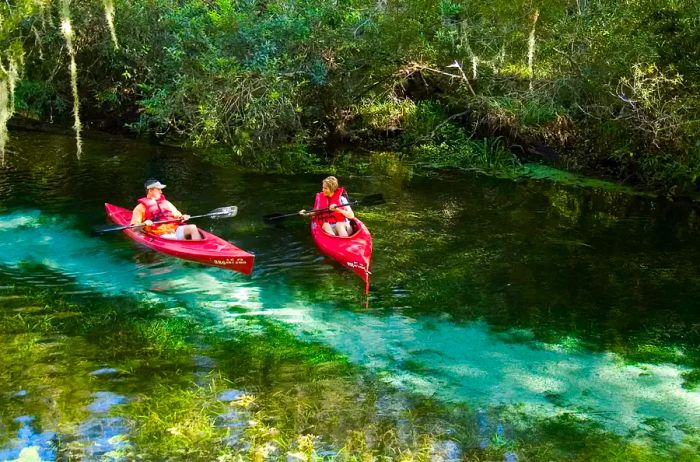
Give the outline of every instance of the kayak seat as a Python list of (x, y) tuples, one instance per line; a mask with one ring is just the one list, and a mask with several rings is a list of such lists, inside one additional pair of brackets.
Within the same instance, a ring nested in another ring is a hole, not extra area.
[(350, 220), (351, 230), (349, 236), (352, 236), (356, 234), (359, 230), (357, 223), (355, 220)]

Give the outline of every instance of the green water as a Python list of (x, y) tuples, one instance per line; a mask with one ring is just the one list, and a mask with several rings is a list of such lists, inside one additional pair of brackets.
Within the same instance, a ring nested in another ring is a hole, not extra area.
[[(80, 162), (73, 156), (73, 139), (18, 131), (12, 137), (0, 183), (0, 460), (289, 460), (698, 460), (700, 409), (700, 327), (697, 230), (700, 220), (694, 207), (578, 181), (560, 183), (538, 178), (511, 181), (464, 173), (415, 173), (384, 157), (361, 159), (335, 173), (356, 197), (381, 191), (388, 204), (355, 210), (374, 234), (372, 288), (366, 300), (359, 278), (319, 256), (303, 219), (294, 217), (278, 228), (263, 224), (262, 215), (308, 208), (324, 174), (269, 175), (213, 165), (195, 154), (120, 140), (86, 140)], [(238, 217), (225, 221), (200, 221), (199, 225), (257, 255), (251, 277), (152, 253), (120, 235), (90, 236), (91, 227), (105, 222), (103, 203), (133, 206), (145, 178), (153, 176), (168, 184), (167, 195), (182, 210), (194, 215), (225, 205), (238, 205)]]

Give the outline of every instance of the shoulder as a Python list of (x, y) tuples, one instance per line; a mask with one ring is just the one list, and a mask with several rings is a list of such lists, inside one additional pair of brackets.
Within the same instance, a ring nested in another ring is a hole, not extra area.
[(139, 202), (135, 207), (133, 210), (135, 212), (145, 210), (145, 207), (143, 203)]

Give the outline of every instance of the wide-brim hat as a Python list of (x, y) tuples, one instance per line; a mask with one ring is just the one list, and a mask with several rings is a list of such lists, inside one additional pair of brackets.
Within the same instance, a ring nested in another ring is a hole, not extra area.
[(162, 189), (166, 188), (166, 184), (161, 184), (158, 180), (154, 179), (149, 179), (144, 183), (144, 187), (147, 189), (154, 189), (152, 188)]

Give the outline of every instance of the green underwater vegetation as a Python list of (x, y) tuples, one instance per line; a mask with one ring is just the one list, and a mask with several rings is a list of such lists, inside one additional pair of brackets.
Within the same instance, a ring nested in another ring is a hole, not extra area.
[[(387, 203), (355, 210), (373, 232), (375, 249), (371, 293), (365, 298), (358, 277), (321, 256), (308, 234), (308, 221), (295, 217), (279, 228), (265, 225), (260, 216), (270, 212), (293, 212), (309, 203), (323, 175), (269, 175), (215, 168), (181, 153), (86, 139), (80, 163), (65, 148), (71, 140), (25, 133), (25, 144), (11, 144), (9, 166), (0, 180), (2, 196), (0, 228), (0, 461), (38, 456), (42, 460), (118, 459), (127, 460), (509, 460), (698, 460), (698, 430), (693, 420), (698, 413), (697, 259), (694, 232), (699, 222), (694, 210), (644, 196), (535, 179), (515, 181), (450, 168), (416, 174), (405, 159), (383, 151), (368, 158), (394, 176), (346, 172), (353, 161), (338, 159), (337, 172), (356, 199), (381, 191)], [(230, 222), (200, 222), (202, 226), (256, 253), (256, 269), (251, 277), (182, 261), (140, 248), (122, 236), (88, 237), (92, 225), (104, 223), (104, 200), (128, 204), (139, 191), (145, 171), (156, 173), (188, 211), (237, 202), (242, 213)]]
[[(234, 329), (224, 329), (195, 314), (160, 305), (72, 290), (69, 283), (60, 290), (18, 285), (3, 276), (0, 318), (0, 347), (5, 366), (0, 374), (1, 445), (11, 444), (15, 416), (30, 413), (36, 425), (61, 435), (48, 446), (64, 457), (80, 459), (90, 454), (116, 459), (171, 460), (323, 460), (352, 461), (379, 460), (427, 461), (432, 460), (550, 460), (557, 457), (572, 460), (697, 460), (698, 430), (686, 429), (697, 437), (663, 449), (640, 442), (629, 442), (572, 415), (538, 421), (517, 412), (473, 409), (397, 392), (326, 346), (298, 339), (279, 322), (248, 316)], [(108, 437), (102, 452), (95, 447), (96, 435), (85, 435), (85, 425), (98, 415), (104, 427), (120, 430)]]

